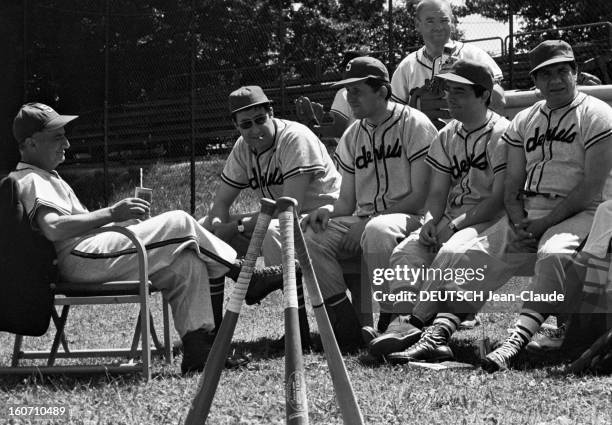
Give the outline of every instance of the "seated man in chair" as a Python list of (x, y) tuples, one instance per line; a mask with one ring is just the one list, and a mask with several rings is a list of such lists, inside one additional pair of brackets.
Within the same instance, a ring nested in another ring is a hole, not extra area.
[[(112, 280), (135, 280), (138, 274), (138, 264), (130, 241), (119, 234), (112, 232), (82, 237), (90, 230), (113, 223), (120, 223), (135, 233), (146, 247), (151, 280), (156, 288), (160, 289), (171, 305), (175, 326), (183, 342), (184, 352), (181, 369), (185, 373), (202, 370), (214, 338), (215, 323), (211, 303), (209, 279), (224, 275), (229, 269), (206, 254), (211, 253), (230, 262), (235, 261), (236, 253), (232, 248), (199, 225), (196, 220), (183, 211), (173, 211), (145, 220), (149, 213), (149, 202), (136, 198), (126, 198), (109, 207), (90, 212), (80, 202), (71, 188), (54, 169), (65, 160), (65, 152), (70, 146), (63, 127), (78, 116), (62, 116), (48, 106), (40, 103), (29, 103), (22, 106), (14, 119), (13, 132), (18, 144), (21, 160), (11, 175), (18, 182), (19, 197), (30, 219), (32, 228), (53, 242), (57, 255), (59, 271), (63, 278), (72, 282), (93, 283)], [(236, 279), (238, 266), (230, 271)]]

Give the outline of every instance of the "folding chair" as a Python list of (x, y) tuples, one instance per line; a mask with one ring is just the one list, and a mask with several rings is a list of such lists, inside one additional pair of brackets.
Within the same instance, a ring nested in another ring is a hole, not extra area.
[[(16, 311), (0, 316), (0, 328), (16, 334), (10, 367), (0, 367), (0, 374), (59, 373), (91, 373), (95, 372), (118, 373), (141, 371), (147, 382), (151, 377), (151, 353), (162, 353), (167, 362), (171, 362), (170, 320), (168, 303), (164, 299), (162, 304), (164, 344), (160, 342), (155, 332), (149, 302), (150, 294), (154, 291), (149, 280), (146, 252), (142, 243), (129, 229), (117, 226), (101, 227), (88, 234), (93, 235), (105, 232), (117, 232), (128, 238), (135, 248), (138, 264), (138, 280), (101, 282), (97, 284), (57, 281), (58, 272), (28, 273), (28, 269), (45, 269), (48, 262), (58, 263), (48, 252), (55, 253), (50, 242), (31, 231), (28, 222), (18, 218), (24, 211), (15, 196), (15, 184), (9, 177), (1, 180), (0, 193), (4, 206), (14, 204), (14, 208), (6, 208), (1, 212), (2, 224), (8, 226), (7, 237), (31, 241), (23, 246), (14, 242), (16, 254), (11, 253), (10, 241), (3, 240), (3, 253), (7, 254), (0, 261), (3, 271), (8, 271), (9, 276), (4, 275), (8, 296), (15, 298)], [(64, 332), (71, 305), (122, 304), (126, 303), (139, 304), (140, 310), (130, 349), (116, 349), (108, 348), (71, 350)], [(131, 362), (121, 366), (97, 364), (85, 365), (55, 366), (55, 360), (59, 358), (81, 358), (86, 357), (126, 357), (130, 359), (142, 358), (140, 363)], [(51, 348), (46, 351), (22, 351), (23, 334), (37, 336), (44, 334), (48, 326), (50, 316), (53, 320), (56, 330)], [(21, 359), (46, 359), (46, 366), (20, 366)], [(51, 312), (36, 312), (29, 307), (27, 298), (35, 298), (32, 302), (37, 309), (50, 307)], [(45, 299), (48, 286), (52, 305), (39, 302), (40, 297)], [(31, 320), (28, 316), (18, 317), (24, 315), (36, 314), (44, 319)], [(20, 273), (10, 273), (15, 270), (23, 270), (24, 281), (18, 281)], [(12, 307), (3, 299), (3, 310)], [(36, 292), (29, 289), (37, 285)], [(62, 306), (60, 313), (55, 309)], [(142, 340), (141, 348), (137, 347)]]

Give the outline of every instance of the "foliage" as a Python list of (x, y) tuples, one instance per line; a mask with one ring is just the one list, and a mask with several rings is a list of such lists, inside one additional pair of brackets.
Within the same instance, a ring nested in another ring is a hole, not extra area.
[[(466, 0), (465, 8), (467, 13), (478, 13), (486, 17), (501, 21), (507, 21), (510, 12), (519, 17), (523, 23), (520, 32), (541, 31), (577, 25), (607, 21), (612, 21), (612, 11), (609, 7), (609, 2), (605, 0), (561, 0), (551, 1), (515, 0), (510, 1), (490, 0)], [(572, 43), (587, 43), (592, 42), (599, 44), (608, 42), (612, 34), (612, 28), (597, 28), (586, 30), (577, 30), (561, 32), (551, 31), (545, 33), (543, 38), (563, 38)], [(518, 37), (517, 44), (519, 48), (529, 48), (542, 39), (541, 34)]]

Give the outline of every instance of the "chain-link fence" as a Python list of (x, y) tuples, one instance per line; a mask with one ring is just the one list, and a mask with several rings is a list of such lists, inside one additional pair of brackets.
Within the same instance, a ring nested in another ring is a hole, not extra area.
[[(329, 107), (334, 94), (329, 84), (340, 76), (338, 68), (344, 50), (366, 46), (393, 69), (405, 55), (422, 43), (415, 29), (413, 1), (369, 2), (385, 4), (384, 9), (375, 13), (362, 8), (353, 12), (331, 7), (336, 1), (295, 3), (281, 0), (262, 1), (230, 0), (208, 1), (182, 0), (177, 1), (155, 0), (146, 2), (109, 0), (39, 0), (23, 2), (24, 100), (46, 102), (64, 113), (78, 113), (80, 117), (69, 130), (71, 147), (67, 163), (72, 167), (101, 168), (102, 194), (95, 202), (103, 204), (113, 197), (114, 168), (124, 168), (132, 179), (138, 167), (151, 168), (151, 164), (188, 163), (185, 167), (166, 167), (180, 183), (180, 193), (174, 194), (182, 208), (194, 212), (196, 208), (196, 178), (204, 158), (227, 152), (237, 135), (227, 112), (227, 95), (241, 85), (260, 84), (274, 102), (276, 116), (294, 119), (293, 99), (303, 94)], [(505, 88), (528, 88), (531, 84), (525, 52), (543, 38), (563, 38), (574, 44), (581, 67), (610, 81), (607, 68), (612, 42), (611, 24), (606, 23), (577, 22), (572, 28), (541, 31), (525, 23), (529, 17), (511, 9), (512, 2), (493, 2), (502, 6), (497, 21), (458, 8), (458, 36), (477, 44), (492, 55), (503, 68)], [(554, 29), (563, 17), (550, 16), (543, 25)], [(601, 8), (600, 16), (605, 16), (605, 1), (589, 2), (589, 8)], [(355, 16), (333, 21), (334, 13)], [(343, 7), (361, 2), (342, 1)]]

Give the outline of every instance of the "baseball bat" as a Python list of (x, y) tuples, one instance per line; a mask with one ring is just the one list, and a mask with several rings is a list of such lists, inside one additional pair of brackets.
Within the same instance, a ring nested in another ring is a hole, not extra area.
[(286, 424), (297, 425), (308, 424), (308, 413), (306, 387), (299, 329), (298, 306), (295, 269), (294, 232), (294, 210), (298, 203), (293, 198), (283, 197), (278, 199), (277, 203), (282, 251), (283, 277), (284, 291), (283, 297), (284, 303), (285, 335), (285, 390)]
[(295, 247), (297, 258), (301, 267), (303, 284), (306, 286), (312, 305), (334, 388), (343, 419), (343, 423), (347, 425), (364, 425), (364, 420), (358, 404), (339, 348), (328, 316), (324, 306), (324, 301), (321, 293), (298, 219), (294, 217)]
[(268, 227), (275, 210), (275, 202), (264, 197), (261, 201), (261, 209), (250, 241), (245, 260), (229, 300), (228, 306), (206, 362), (204, 370), (199, 380), (198, 387), (185, 421), (186, 425), (202, 424), (206, 422), (210, 409), (230, 347), (231, 341), (254, 268)]

